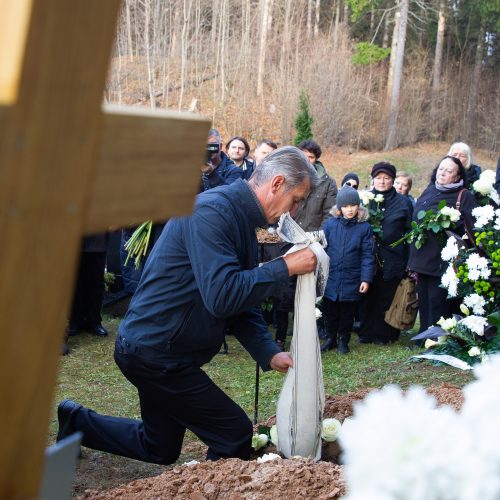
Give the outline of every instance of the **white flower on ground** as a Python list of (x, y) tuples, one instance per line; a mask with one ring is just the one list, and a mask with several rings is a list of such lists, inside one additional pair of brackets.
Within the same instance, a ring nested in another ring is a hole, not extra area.
[(282, 458), (278, 455), (273, 453), (268, 453), (270, 454), (265, 454), (261, 457), (259, 457), (256, 459), (257, 463), (264, 463), (273, 460), (277, 459), (281, 459)]
[(459, 281), (453, 268), (452, 264), (450, 264), (441, 279), (441, 283), (448, 291), (448, 295), (451, 297), (457, 297), (457, 290)]
[(437, 324), (441, 326), (444, 330), (449, 331), (453, 330), (456, 327), (457, 323), (456, 319), (453, 317), (444, 319), (446, 318), (441, 317), (437, 322)]
[(490, 205), (486, 205), (484, 206), (477, 207), (472, 210), (472, 214), (476, 219), (474, 227), (478, 228), (482, 228), (495, 218), (495, 209)]
[(452, 260), (458, 256), (459, 251), (456, 239), (455, 237), (450, 237), (447, 241), (446, 246), (442, 249), (441, 253), (441, 257), (444, 261), (448, 262)]
[[(349, 494), (348, 499), (390, 499), (421, 500), (434, 498), (445, 499), (458, 499), (456, 483), (460, 479), (454, 464), (462, 454), (457, 452), (461, 446), (455, 434), (462, 429), (457, 414), (449, 407), (442, 407), (436, 410), (436, 401), (421, 388), (411, 387), (405, 395), (397, 386), (386, 386), (380, 391), (371, 392), (362, 402), (356, 404), (353, 420), (340, 434), (340, 445), (344, 452), (345, 471)], [(450, 457), (455, 457), (451, 465)]]
[(261, 448), (267, 445), (268, 441), (268, 436), (265, 434), (254, 434), (252, 438), (252, 448), (256, 451), (257, 451)]
[(468, 355), (471, 357), (473, 357), (481, 355), (482, 352), (481, 349), (476, 346), (472, 346), (468, 351)]
[(276, 425), (273, 425), (270, 430), (270, 439), (273, 445), (278, 446), (278, 436), (277, 429)]
[(383, 195), (379, 193), (380, 194), (375, 195), (374, 200), (376, 203), (380, 203), (384, 201), (384, 197)]
[(322, 421), (322, 425), (321, 438), (328, 442), (332, 442), (337, 440), (342, 425), (338, 419), (332, 418), (327, 418)]
[(470, 315), (470, 316), (463, 318), (459, 323), (465, 326), (474, 333), (480, 336), (484, 335), (484, 328), (487, 323), (487, 319), (483, 317), (474, 315)]
[(322, 317), (322, 313), (320, 309), (319, 308), (315, 308), (315, 314), (316, 320), (320, 319)]
[(487, 301), (480, 295), (476, 293), (468, 295), (464, 299), (463, 304), (469, 308), (472, 308), (473, 314), (478, 315), (482, 315), (486, 313), (484, 307)]
[(195, 460), (190, 460), (192, 461), (185, 462), (182, 464), (186, 466), (190, 466), (195, 465), (201, 463)]
[(424, 348), (428, 349), (436, 345), (438, 345), (438, 342), (433, 340), (429, 338), (428, 340), (427, 338), (424, 344)]

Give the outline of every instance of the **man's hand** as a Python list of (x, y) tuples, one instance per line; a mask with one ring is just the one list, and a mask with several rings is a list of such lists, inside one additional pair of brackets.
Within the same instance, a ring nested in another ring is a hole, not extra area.
[(276, 371), (286, 373), (289, 367), (293, 367), (293, 359), (289, 352), (281, 352), (276, 354), (271, 358), (270, 365), (271, 368)]
[(215, 169), (215, 167), (211, 164), (204, 164), (201, 168), (201, 172), (206, 175), (208, 175), (212, 174)]
[(362, 282), (360, 286), (359, 291), (361, 293), (367, 293), (369, 288), (369, 283), (367, 282)]
[(288, 270), (290, 276), (297, 275), (306, 274), (315, 270), (317, 264), (317, 260), (316, 256), (314, 252), (308, 248), (306, 248), (295, 252), (294, 252), (284, 256), (285, 263), (287, 264)]

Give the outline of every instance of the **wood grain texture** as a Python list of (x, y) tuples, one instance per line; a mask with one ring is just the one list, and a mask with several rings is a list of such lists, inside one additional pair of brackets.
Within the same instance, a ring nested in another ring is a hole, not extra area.
[(200, 168), (204, 160), (205, 148), (210, 121), (192, 114), (132, 108), (121, 108), (107, 105), (104, 110), (101, 139), (96, 160), (97, 167), (89, 193), (88, 208), (83, 231), (90, 233), (105, 230), (111, 224), (117, 228), (151, 219), (162, 222), (169, 216), (191, 213), (195, 194), (199, 191), (200, 179)]
[(6, 113), (0, 113), (0, 119), (10, 118), (2, 131), (0, 158), (0, 228), (2, 236), (0, 251), (0, 315), (2, 319), (2, 344), (0, 366), (0, 427), (3, 431), (0, 447), (0, 498), (35, 498), (38, 491), (49, 419), (67, 313), (72, 296), (73, 278), (79, 252), (84, 213), (82, 209), (91, 176), (101, 120), (101, 102), (120, 0), (34, 0), (15, 106)]

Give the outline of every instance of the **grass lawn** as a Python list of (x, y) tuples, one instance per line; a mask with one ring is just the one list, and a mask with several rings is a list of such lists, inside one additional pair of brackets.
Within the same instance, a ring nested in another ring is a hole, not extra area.
[[(354, 391), (366, 387), (381, 387), (386, 384), (393, 383), (406, 387), (416, 383), (424, 386), (448, 383), (462, 386), (472, 379), (472, 374), (444, 365), (435, 367), (429, 362), (415, 362), (409, 360), (410, 356), (421, 351), (413, 346), (409, 339), (410, 334), (406, 332), (398, 343), (386, 346), (359, 344), (355, 334), (350, 341), (351, 354), (343, 356), (331, 351), (322, 356), (324, 376), (325, 392), (332, 395)], [(71, 398), (101, 413), (135, 418), (139, 418), (138, 400), (135, 389), (122, 375), (114, 363), (113, 356), (114, 339), (119, 322), (118, 318), (107, 318), (105, 322), (110, 331), (109, 337), (103, 338), (84, 333), (70, 339), (71, 354), (61, 358), (56, 400)], [(216, 356), (205, 368), (210, 377), (244, 409), (252, 419), (254, 414), (255, 376), (256, 364), (233, 337), (228, 337), (229, 354)], [(284, 376), (275, 372), (260, 373), (259, 421), (275, 414), (276, 403)], [(54, 404), (50, 430), (49, 441), (53, 441), (57, 428)]]

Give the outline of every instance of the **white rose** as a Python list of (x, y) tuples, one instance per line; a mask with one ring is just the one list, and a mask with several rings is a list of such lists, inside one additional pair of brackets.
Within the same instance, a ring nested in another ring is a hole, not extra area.
[(338, 419), (332, 418), (327, 418), (322, 421), (322, 425), (321, 438), (326, 441), (331, 442), (336, 441), (337, 439), (342, 425)]
[(468, 355), (471, 357), (473, 357), (481, 355), (481, 351), (477, 346), (473, 346), (475, 347), (470, 348), (468, 352)]
[(456, 222), (460, 219), (461, 215), (460, 211), (455, 209), (454, 208), (445, 206), (440, 211), (440, 213), (448, 217), (449, 217), (450, 221), (452, 222)]
[(384, 196), (382, 194), (378, 194), (374, 197), (374, 201), (377, 203), (380, 203), (384, 201)]
[(282, 458), (278, 455), (273, 453), (268, 453), (270, 454), (265, 454), (261, 457), (259, 457), (256, 459), (257, 463), (262, 463), (273, 460), (277, 459), (281, 459)]
[(438, 345), (438, 342), (433, 340), (429, 338), (428, 340), (427, 338), (424, 344), (424, 348), (428, 349), (436, 345)]
[(441, 326), (444, 330), (449, 331), (456, 327), (457, 323), (457, 321), (453, 317), (445, 319), (446, 318), (441, 317), (437, 322), (437, 324)]
[(254, 434), (252, 438), (252, 448), (256, 451), (263, 447), (267, 445), (268, 441), (268, 436), (265, 434)]
[(468, 316), (470, 313), (470, 311), (468, 307), (463, 303), (461, 303), (459, 307), (461, 312), (466, 316)]

